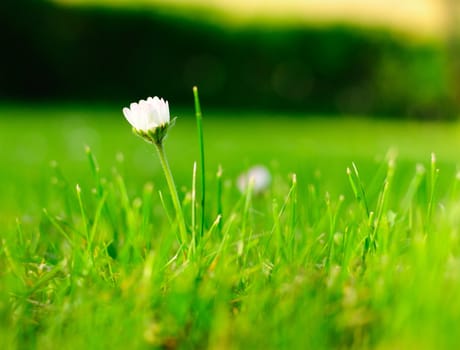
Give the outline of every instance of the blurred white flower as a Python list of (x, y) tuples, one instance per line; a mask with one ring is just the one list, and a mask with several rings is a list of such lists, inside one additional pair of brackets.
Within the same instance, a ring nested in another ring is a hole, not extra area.
[(250, 185), (254, 194), (259, 194), (266, 190), (269, 186), (271, 182), (271, 175), (269, 171), (265, 166), (261, 165), (256, 165), (248, 170), (248, 171), (240, 175), (237, 180), (237, 187), (241, 193), (245, 193)]
[(156, 144), (161, 143), (164, 138), (169, 127), (174, 123), (170, 121), (169, 102), (155, 96), (156, 97), (148, 97), (147, 100), (141, 100), (137, 103), (131, 103), (129, 108), (123, 108), (123, 113), (128, 122), (132, 125), (134, 132), (141, 136), (149, 142), (156, 143)]

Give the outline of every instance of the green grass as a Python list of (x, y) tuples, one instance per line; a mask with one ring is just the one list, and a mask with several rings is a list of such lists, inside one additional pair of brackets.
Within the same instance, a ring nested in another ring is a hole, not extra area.
[[(459, 124), (376, 121), (356, 118), (333, 119), (272, 115), (241, 115), (204, 111), (203, 122), (206, 152), (206, 207), (204, 233), (193, 252), (179, 249), (174, 211), (154, 148), (133, 135), (119, 108), (49, 107), (6, 107), (0, 107), (0, 222), (2, 226), (0, 246), (0, 348), (75, 349), (133, 348), (288, 349), (370, 348), (385, 349), (453, 349), (459, 347), (460, 278), (459, 201), (457, 170), (459, 159)], [(165, 144), (190, 233), (193, 208), (201, 196), (192, 196), (192, 169), (199, 156), (195, 121), (192, 109), (172, 112), (180, 116)], [(265, 164), (274, 176), (270, 188), (262, 195), (240, 194), (234, 185), (238, 174), (254, 164)], [(223, 170), (221, 179), (215, 176), (220, 164)]]

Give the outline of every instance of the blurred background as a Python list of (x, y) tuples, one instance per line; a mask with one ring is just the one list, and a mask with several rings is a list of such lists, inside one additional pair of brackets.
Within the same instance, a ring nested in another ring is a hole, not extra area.
[(36, 102), (109, 103), (124, 105), (143, 97), (159, 94), (166, 97), (176, 105), (191, 105), (191, 86), (198, 85), (205, 106), (228, 110), (298, 111), (303, 113), (333, 115), (360, 115), (397, 118), (432, 119), (453, 119), (457, 117), (460, 103), (459, 22), (460, 13), (458, 0), (295, 0), (284, 1), (270, 0), (34, 0), (2, 0), (0, 6), (0, 37), (3, 48), (0, 58), (0, 100), (4, 102)]
[(0, 196), (0, 224), (25, 213), (39, 219), (42, 207), (52, 208), (59, 197), (74, 198), (76, 182), (89, 193), (94, 184), (85, 150), (86, 144), (98, 158), (102, 177), (110, 179), (122, 173), (130, 196), (138, 194), (142, 185), (151, 180), (159, 190), (164, 186), (163, 172), (151, 146), (133, 135), (121, 111), (125, 105), (156, 94), (169, 100), (172, 116), (180, 116), (166, 143), (170, 161), (181, 195), (185, 197), (191, 182), (191, 171), (198, 152), (191, 86), (198, 85), (205, 119), (204, 126), (208, 188), (213, 188), (217, 168), (222, 164), (229, 194), (240, 195), (232, 185), (241, 173), (258, 163), (268, 167), (277, 185), (290, 182), (289, 172), (297, 172), (300, 182), (318, 185), (318, 191), (351, 196), (345, 170), (353, 160), (358, 166), (364, 183), (378, 183), (388, 153), (398, 154), (398, 185), (403, 189), (412, 178), (416, 162), (425, 164), (435, 151), (441, 169), (440, 182), (449, 187), (460, 165), (460, 123), (444, 122), (458, 119), (460, 108), (460, 0), (61, 0), (0, 0)]

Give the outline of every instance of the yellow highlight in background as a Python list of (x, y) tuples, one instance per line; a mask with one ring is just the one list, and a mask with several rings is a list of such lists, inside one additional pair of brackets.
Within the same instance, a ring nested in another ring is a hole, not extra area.
[(212, 22), (218, 22), (227, 25), (246, 25), (256, 23), (265, 23), (286, 25), (302, 23), (320, 25), (326, 25), (338, 23), (349, 24), (368, 27), (386, 28), (416, 37), (425, 38), (442, 37), (446, 30), (449, 16), (456, 0), (289, 0), (285, 1), (275, 0), (144, 0), (51, 0), (57, 3), (71, 5), (90, 5), (131, 8), (153, 8), (159, 11), (172, 12), (182, 15), (195, 16), (201, 20), (206, 19)]

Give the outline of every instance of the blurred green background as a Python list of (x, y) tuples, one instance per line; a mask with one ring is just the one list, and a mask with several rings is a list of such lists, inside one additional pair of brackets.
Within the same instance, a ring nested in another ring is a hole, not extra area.
[(454, 119), (458, 115), (460, 75), (458, 65), (458, 5), (456, 0), (363, 1), (359, 0), (291, 1), (227, 1), (105, 0), (2, 0), (0, 7), (1, 37), (4, 49), (0, 59), (0, 99), (4, 101), (58, 101), (119, 103), (123, 105), (143, 97), (159, 94), (179, 105), (191, 105), (191, 87), (198, 84), (204, 105), (221, 109), (242, 110), (299, 111), (312, 114), (359, 115), (401, 118)]
[(132, 135), (121, 113), (122, 107), (147, 96), (159, 95), (169, 100), (172, 115), (180, 118), (167, 141), (173, 170), (180, 188), (190, 187), (192, 165), (198, 154), (191, 87), (199, 85), (205, 117), (205, 137), (209, 180), (213, 178), (220, 163), (230, 182), (251, 165), (261, 163), (283, 177), (294, 171), (311, 181), (321, 172), (325, 190), (338, 193), (347, 188), (346, 167), (355, 160), (370, 180), (390, 149), (400, 154), (401, 167), (411, 176), (415, 162), (426, 162), (433, 151), (447, 168), (446, 183), (452, 178), (459, 160), (460, 129), (456, 123), (437, 123), (458, 117), (460, 75), (458, 63), (458, 2), (446, 0), (365, 1), (361, 0), (293, 0), (282, 2), (271, 0), (235, 1), (177, 0), (1, 0), (0, 5), (0, 37), (4, 47), (0, 60), (0, 208), (6, 208), (3, 217), (9, 219), (31, 209), (37, 214), (46, 205), (56, 170), (49, 163), (56, 160), (71, 189), (78, 183), (91, 182), (84, 146), (89, 145), (100, 161), (102, 171), (107, 177), (122, 157), (130, 192), (135, 193), (147, 181), (163, 184), (161, 170), (151, 147)]

